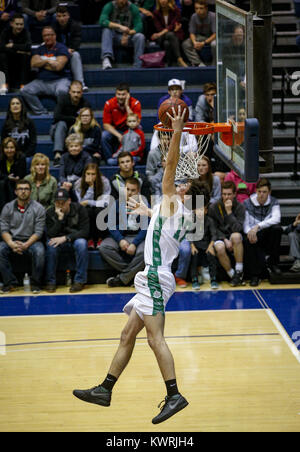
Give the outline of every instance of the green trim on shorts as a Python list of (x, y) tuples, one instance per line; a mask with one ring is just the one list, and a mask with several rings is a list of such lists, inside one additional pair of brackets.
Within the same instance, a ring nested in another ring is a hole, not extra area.
[(147, 275), (148, 281), (148, 285), (151, 295), (151, 297), (153, 301), (153, 308), (152, 315), (155, 315), (160, 312), (164, 315), (165, 315), (164, 301), (163, 296), (162, 289), (159, 282), (159, 278), (157, 270), (157, 267), (151, 266), (150, 265)]

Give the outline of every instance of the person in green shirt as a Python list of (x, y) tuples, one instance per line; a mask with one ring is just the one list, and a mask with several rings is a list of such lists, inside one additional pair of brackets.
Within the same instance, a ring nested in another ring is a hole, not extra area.
[(106, 4), (103, 9), (99, 21), (99, 23), (102, 28), (101, 52), (102, 66), (103, 71), (112, 67), (111, 63), (114, 59), (113, 45), (125, 47), (132, 46), (134, 47), (134, 67), (141, 67), (142, 62), (138, 57), (144, 53), (145, 41), (145, 37), (143, 33), (143, 25), (140, 13), (138, 7), (127, 0), (115, 0)]
[(46, 209), (54, 205), (54, 197), (57, 190), (57, 182), (55, 178), (49, 174), (49, 168), (50, 164), (49, 159), (46, 155), (39, 153), (34, 155), (31, 163), (31, 167), (30, 174), (25, 177), (25, 180), (28, 180), (31, 184), (32, 189), (31, 194), (31, 199), (39, 202)]

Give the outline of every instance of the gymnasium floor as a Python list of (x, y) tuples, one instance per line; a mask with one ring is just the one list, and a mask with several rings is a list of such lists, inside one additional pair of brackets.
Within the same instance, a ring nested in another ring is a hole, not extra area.
[(75, 431), (126, 432), (296, 431), (300, 430), (300, 286), (276, 286), (265, 283), (252, 291), (249, 286), (234, 290), (224, 283), (218, 292), (212, 292), (206, 283), (198, 293), (185, 289), (179, 289), (168, 302), (165, 335), (174, 356), (179, 388), (190, 403), (187, 408), (162, 424), (153, 427), (151, 420), (159, 411), (157, 405), (165, 397), (165, 389), (154, 356), (147, 343), (144, 329), (138, 337), (132, 359), (114, 389), (111, 406), (107, 408), (81, 402), (72, 395), (73, 388), (88, 388), (100, 383), (105, 375), (118, 343), (120, 332), (127, 319), (121, 308), (133, 294), (134, 288), (108, 289), (105, 285), (91, 286), (81, 294), (71, 295), (62, 287), (53, 295), (25, 296), (21, 290), (0, 298), (0, 431)]

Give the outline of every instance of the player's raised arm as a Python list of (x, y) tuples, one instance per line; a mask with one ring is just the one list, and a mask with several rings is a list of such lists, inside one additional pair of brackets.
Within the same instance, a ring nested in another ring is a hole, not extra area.
[(167, 114), (172, 121), (172, 126), (173, 132), (171, 140), (169, 146), (163, 178), (162, 183), (162, 191), (163, 195), (171, 197), (176, 194), (175, 179), (176, 168), (178, 164), (180, 153), (180, 142), (183, 128), (185, 124), (184, 120), (185, 112), (185, 108), (181, 113), (181, 107), (179, 104), (177, 114), (173, 106), (173, 117), (168, 112)]

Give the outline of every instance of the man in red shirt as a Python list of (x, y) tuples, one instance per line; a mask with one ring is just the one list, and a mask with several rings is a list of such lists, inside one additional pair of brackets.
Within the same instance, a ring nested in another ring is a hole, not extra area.
[(104, 130), (102, 134), (102, 149), (103, 155), (106, 161), (111, 158), (113, 153), (117, 150), (121, 142), (123, 134), (128, 128), (126, 121), (127, 121), (127, 115), (131, 113), (136, 113), (141, 120), (141, 105), (139, 101), (131, 96), (130, 95), (130, 89), (128, 83), (120, 83), (116, 88), (115, 96), (107, 101), (104, 106), (103, 115), (103, 128)]

